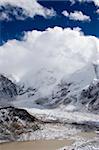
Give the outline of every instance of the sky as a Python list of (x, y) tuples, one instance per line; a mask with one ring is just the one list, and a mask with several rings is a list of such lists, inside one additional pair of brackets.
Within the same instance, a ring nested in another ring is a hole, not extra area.
[[(32, 4), (33, 1), (36, 1), (34, 0), (28, 0), (31, 1), (29, 5), (27, 8), (26, 5), (29, 2), (26, 0), (26, 4), (25, 2), (22, 8), (20, 3), (16, 2), (16, 0), (13, 3), (13, 0), (0, 0), (1, 5), (0, 6), (0, 11), (1, 15), (0, 24), (1, 32), (0, 43), (3, 43), (10, 39), (21, 39), (24, 34), (24, 31), (31, 31), (35, 29), (36, 30), (42, 31), (47, 29), (49, 27), (53, 28), (51, 27), (59, 26), (63, 28), (69, 27), (73, 28), (76, 27), (80, 27), (86, 36), (87, 35), (93, 35), (97, 37), (99, 37), (99, 5), (98, 0), (92, 0), (94, 1), (88, 0), (78, 0), (75, 2), (72, 0), (71, 1), (67, 0), (41, 0), (37, 2)], [(85, 14), (85, 20), (80, 20), (79, 17), (81, 17), (82, 14), (82, 18)], [(68, 16), (64, 15), (64, 12), (69, 14)], [(77, 20), (76, 18), (78, 13), (80, 13)], [(86, 17), (90, 17), (87, 20)], [(20, 2), (23, 0), (19, 0)], [(74, 18), (70, 17), (73, 16)], [(83, 2), (78, 2), (81, 1)]]
[(93, 63), (99, 63), (99, 0), (66, 0), (56, 1), (48, 0), (44, 1), (30, 0), (0, 0), (0, 73), (9, 76), (13, 76), (17, 82), (21, 81), (32, 86), (36, 87), (40, 89), (42, 94), (49, 94), (57, 83), (59, 83), (64, 76), (68, 76), (85, 67), (89, 66)]

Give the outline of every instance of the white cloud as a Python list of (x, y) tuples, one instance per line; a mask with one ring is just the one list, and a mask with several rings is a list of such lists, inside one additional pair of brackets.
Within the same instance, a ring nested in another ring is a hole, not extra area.
[(85, 21), (90, 21), (91, 20), (89, 16), (85, 15), (80, 11), (74, 11), (74, 13), (71, 12), (70, 15), (70, 19), (72, 20)]
[(99, 14), (99, 9), (97, 9), (96, 13)]
[(83, 21), (90, 21), (91, 20), (90, 17), (84, 14), (80, 11), (76, 11), (68, 13), (66, 10), (62, 12), (63, 15), (67, 17), (69, 17), (70, 20)]
[[(34, 17), (36, 15), (40, 15), (46, 18), (46, 17), (50, 17), (56, 15), (56, 12), (52, 9), (48, 9), (45, 7), (44, 7), (41, 5), (35, 0), (0, 0), (0, 6), (3, 6), (1, 5), (5, 6), (9, 4), (13, 6), (18, 7), (23, 9), (23, 15), (30, 16), (30, 17)], [(19, 17), (17, 13), (17, 9), (15, 10), (16, 16), (17, 17)]]
[(9, 18), (8, 14), (7, 14), (3, 12), (1, 13), (0, 14), (0, 20), (9, 20)]
[[(91, 2), (91, 1), (94, 2), (94, 4), (99, 7), (99, 0), (84, 0), (84, 1)], [(82, 0), (83, 1), (83, 0)]]
[(96, 37), (83, 35), (79, 28), (73, 29), (73, 30), (69, 28), (63, 29), (59, 27), (56, 27), (52, 29), (50, 28), (45, 31), (34, 31), (26, 33), (25, 38), (24, 36), (24, 41), (19, 41), (15, 40), (9, 41), (7, 43), (0, 47), (0, 73), (3, 73), (8, 75), (12, 75), (18, 79), (19, 80), (25, 81), (25, 83), (36, 86), (41, 86), (41, 88), (44, 92), (47, 88), (51, 90), (54, 85), (64, 76), (68, 76), (69, 74), (73, 73), (79, 69), (83, 68), (85, 66), (89, 63), (93, 62), (96, 59), (97, 51), (99, 51), (99, 41)]
[(69, 14), (65, 9), (62, 13), (64, 16), (69, 17)]
[(77, 1), (82, 2), (89, 2), (87, 3), (93, 2), (98, 8), (99, 6), (99, 0), (70, 0), (73, 4)]
[(96, 4), (95, 5), (99, 7), (99, 0), (94, 0), (92, 1)]

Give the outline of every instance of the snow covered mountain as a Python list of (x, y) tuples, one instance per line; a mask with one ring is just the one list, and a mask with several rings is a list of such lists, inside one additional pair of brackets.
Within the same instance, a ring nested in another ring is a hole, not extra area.
[(21, 83), (21, 82), (17, 84), (12, 82), (12, 81), (2, 75), (0, 77), (0, 105), (6, 106), (9, 105), (14, 105), (15, 107), (30, 108), (35, 108), (33, 107), (40, 108), (50, 108), (50, 109), (59, 107), (61, 105), (67, 106), (70, 105), (74, 105), (78, 109), (82, 107), (83, 108), (86, 110), (97, 111), (98, 113), (99, 101), (99, 82), (97, 78), (96, 80), (97, 75), (96, 74), (95, 69), (93, 65), (89, 65), (78, 71), (66, 77), (65, 76), (59, 81), (54, 84), (52, 84), (51, 75), (46, 82), (46, 78), (45, 80), (45, 86), (49, 81), (49, 85), (46, 86), (49, 88), (52, 86), (52, 89), (49, 95), (46, 95), (46, 93), (42, 96), (40, 92), (41, 92), (41, 86), (37, 87), (36, 88), (28, 85), (28, 87)]
[[(98, 124), (99, 115), (98, 117), (99, 111), (99, 80), (97, 79), (97, 75), (93, 65), (89, 65), (81, 69), (74, 73), (66, 77), (65, 76), (56, 84), (54, 84), (52, 92), (47, 96), (41, 97), (40, 91), (41, 89), (30, 86), (27, 87), (26, 84), (22, 84), (22, 82), (18, 83), (13, 83), (15, 82), (10, 79), (9, 79), (3, 75), (0, 76), (0, 132), (0, 140), (1, 142), (5, 141), (24, 140), (39, 138), (41, 134), (41, 132), (40, 125), (43, 129), (42, 134), (44, 137), (47, 131), (49, 136), (49, 128), (46, 130), (44, 130), (44, 123), (63, 123), (70, 124), (70, 128), (72, 129), (73, 127), (80, 126), (81, 129), (85, 128), (86, 129), (92, 128), (94, 130), (98, 130), (99, 128), (99, 122)], [(51, 83), (51, 81), (47, 81), (47, 83)], [(69, 127), (65, 126), (66, 130)], [(51, 85), (53, 84), (49, 84), (49, 88)], [(37, 135), (36, 134), (38, 133), (38, 137), (36, 137)], [(58, 139), (59, 137), (59, 133), (58, 135)], [(33, 132), (36, 131), (37, 129), (37, 132)], [(31, 134), (31, 136), (28, 135)]]
[[(88, 87), (89, 89), (90, 84), (94, 83), (93, 84), (93, 85), (97, 83), (94, 82), (94, 80), (96, 77), (96, 76), (93, 65), (89, 65), (66, 77), (64, 75), (60, 81), (56, 81), (58, 82), (52, 84), (51, 75), (46, 82), (46, 78), (45, 81), (45, 83), (47, 83), (42, 85), (43, 90), (45, 85), (46, 88), (45, 95), (42, 96), (40, 92), (41, 92), (41, 87), (40, 85), (38, 89), (36, 88), (29, 88), (26, 90), (24, 86), (23, 91), (23, 93), (19, 94), (17, 97), (17, 101), (14, 101), (13, 103), (16, 107), (35, 108), (33, 107), (42, 108), (55, 108), (61, 105), (62, 104), (67, 106), (68, 105), (72, 104), (77, 106), (81, 104), (82, 105), (80, 98), (85, 88), (85, 91)], [(46, 91), (49, 90), (50, 86), (51, 88), (51, 90), (49, 95), (46, 95)], [(49, 81), (50, 84), (46, 87), (46, 85)], [(86, 100), (87, 102), (89, 101), (87, 100)], [(97, 81), (98, 83), (98, 80)]]

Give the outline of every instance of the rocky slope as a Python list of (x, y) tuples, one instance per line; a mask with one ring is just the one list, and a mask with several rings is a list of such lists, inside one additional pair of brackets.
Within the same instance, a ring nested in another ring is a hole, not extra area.
[(15, 107), (8, 107), (6, 108), (1, 108), (0, 111), (0, 141), (12, 141), (20, 139), (20, 138), (22, 135), (23, 134), (29, 133), (30, 131), (30, 133), (35, 131), (41, 128), (40, 127), (39, 124), (41, 123), (34, 117), (29, 114), (26, 110), (14, 108)]
[(10, 80), (6, 77), (2, 75), (0, 75), (0, 99), (4, 98), (5, 99), (11, 98), (10, 99), (13, 97), (17, 96), (18, 92), (17, 94), (17, 88), (16, 84), (15, 84)]
[(3, 75), (0, 75), (0, 107), (4, 107), (10, 105), (10, 102), (14, 100), (15, 99), (17, 98), (15, 97), (19, 94), (18, 93), (17, 85), (15, 84), (9, 79)]

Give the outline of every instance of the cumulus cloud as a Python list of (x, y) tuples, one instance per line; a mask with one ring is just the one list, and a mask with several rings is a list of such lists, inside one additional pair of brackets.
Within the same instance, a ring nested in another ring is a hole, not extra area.
[[(37, 87), (41, 87), (41, 88), (43, 92), (47, 94), (48, 88), (50, 91), (64, 76), (67, 77), (71, 74), (87, 65), (92, 62), (95, 61), (97, 53), (99, 50), (99, 41), (96, 37), (90, 36), (86, 36), (81, 32), (79, 28), (71, 29), (69, 28), (63, 29), (59, 27), (53, 27), (55, 28), (50, 28), (45, 31), (39, 31), (33, 30), (32, 32), (28, 32), (26, 33), (23, 41), (21, 41), (13, 40), (9, 41), (2, 46), (0, 48), (0, 73), (2, 73), (10, 76), (10, 75), (15, 77), (17, 81), (20, 81), (25, 82), (26, 85), (30, 84), (29, 85)], [(47, 90), (46, 92), (45, 92), (46, 88)]]
[(70, 20), (83, 21), (90, 21), (91, 19), (89, 18), (91, 17), (84, 14), (80, 11), (76, 11), (68, 13), (66, 10), (62, 12), (63, 15), (67, 17), (69, 17)]
[(79, 2), (88, 2), (88, 3), (92, 2), (96, 5), (95, 6), (99, 7), (99, 0), (71, 0), (69, 1), (73, 4), (78, 1)]
[(97, 9), (96, 13), (99, 14), (99, 9)]
[(82, 1), (90, 2), (94, 2), (94, 3), (98, 8), (99, 6), (99, 0), (78, 0), (80, 1), (84, 2)]
[(69, 17), (69, 15), (68, 11), (64, 10), (62, 13), (64, 16)]
[(0, 20), (9, 20), (9, 18), (8, 14), (7, 14), (3, 12), (1, 13), (0, 14)]
[(99, 7), (99, 0), (94, 0), (92, 1), (96, 4), (95, 5)]
[[(34, 17), (36, 15), (40, 15), (46, 18), (47, 17), (55, 16), (56, 14), (56, 13), (52, 8), (50, 9), (47, 8), (42, 6), (43, 5), (41, 5), (35, 0), (0, 0), (0, 6), (8, 7), (10, 5), (15, 7), (22, 8), (23, 12), (22, 10), (22, 15), (25, 15), (30, 17)], [(17, 12), (17, 8), (13, 11), (16, 13), (14, 13), (19, 20), (19, 16)], [(9, 13), (7, 10), (5, 13), (5, 15)], [(21, 18), (22, 20), (22, 17)]]

